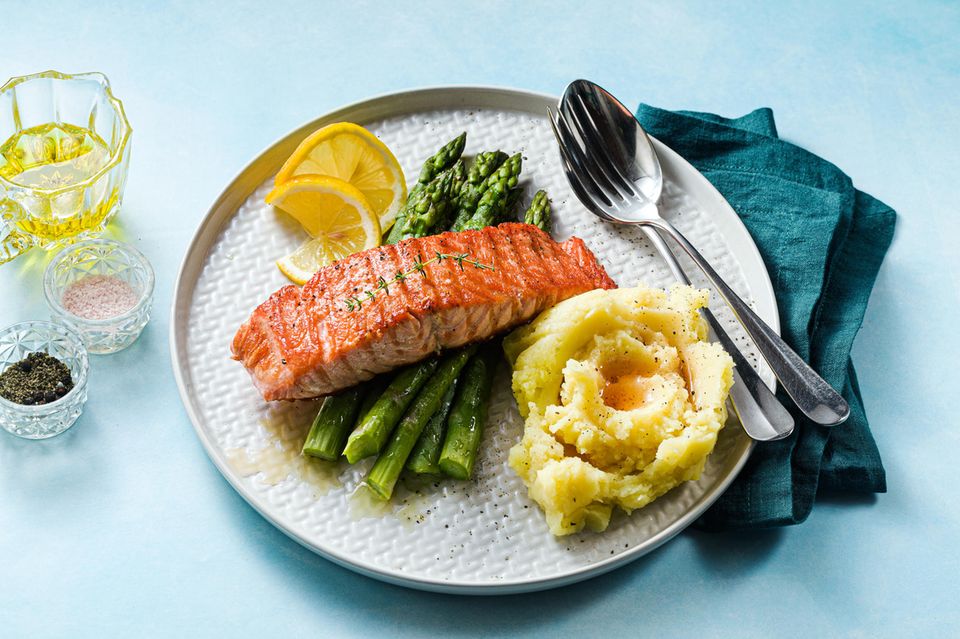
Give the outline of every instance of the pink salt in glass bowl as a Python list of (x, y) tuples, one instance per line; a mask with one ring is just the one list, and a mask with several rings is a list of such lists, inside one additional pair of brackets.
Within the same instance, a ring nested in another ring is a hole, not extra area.
[(155, 281), (154, 269), (142, 253), (128, 244), (111, 240), (99, 239), (80, 242), (65, 248), (47, 266), (44, 276), (44, 294), (51, 311), (52, 318), (69, 326), (79, 333), (90, 354), (106, 354), (120, 351), (134, 343), (150, 319)]

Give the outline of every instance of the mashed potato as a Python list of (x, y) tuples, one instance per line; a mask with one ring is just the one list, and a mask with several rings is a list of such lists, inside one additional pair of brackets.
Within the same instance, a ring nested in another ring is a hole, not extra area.
[(732, 358), (717, 344), (706, 342), (707, 326), (696, 310), (708, 303), (708, 291), (678, 286), (668, 291), (646, 288), (595, 290), (567, 300), (542, 313), (530, 324), (513, 332), (503, 344), (513, 368), (513, 391), (525, 421), (523, 440), (511, 450), (509, 462), (528, 487), (530, 496), (542, 507), (553, 535), (572, 534), (586, 527), (599, 532), (607, 527), (614, 504), (628, 512), (644, 506), (684, 481), (697, 479), (726, 419), (725, 403), (732, 381)]

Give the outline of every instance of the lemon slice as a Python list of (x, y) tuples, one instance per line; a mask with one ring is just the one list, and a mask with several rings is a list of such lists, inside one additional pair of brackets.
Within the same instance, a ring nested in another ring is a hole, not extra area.
[(354, 253), (380, 245), (381, 231), (378, 218), (360, 191), (344, 181), (329, 177), (309, 175), (292, 178), (275, 188), (266, 196), (266, 201), (294, 217), (313, 238), (296, 251), (278, 261), (277, 265), (284, 274), (298, 284), (303, 284), (320, 268)]
[(310, 239), (289, 255), (277, 260), (276, 264), (280, 271), (289, 279), (297, 285), (303, 285), (321, 268), (330, 261), (329, 248), (323, 240), (315, 239)]
[(275, 185), (279, 186), (295, 176), (318, 175), (338, 178), (354, 186), (363, 194), (378, 217), (382, 231), (388, 230), (395, 220), (398, 211), (406, 197), (406, 182), (400, 165), (390, 150), (370, 132), (356, 124), (344, 122), (326, 126), (307, 137), (284, 164), (275, 178)]

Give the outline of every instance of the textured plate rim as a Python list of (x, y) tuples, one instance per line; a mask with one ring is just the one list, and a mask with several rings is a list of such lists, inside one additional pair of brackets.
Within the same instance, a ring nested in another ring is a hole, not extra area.
[[(169, 345), (173, 372), (182, 404), (205, 451), (220, 473), (245, 501), (270, 523), (296, 542), (336, 564), (359, 573), (391, 584), (447, 594), (499, 595), (545, 590), (570, 584), (609, 572), (651, 552), (686, 528), (723, 494), (745, 465), (754, 447), (753, 441), (723, 479), (698, 499), (686, 513), (651, 538), (624, 553), (559, 575), (484, 583), (419, 577), (344, 556), (305, 537), (292, 527), (275, 518), (269, 507), (245, 487), (229, 466), (220, 449), (208, 436), (190, 395), (186, 363), (185, 335), (180, 326), (186, 315), (180, 306), (189, 304), (212, 237), (216, 237), (239, 208), (227, 206), (235, 198), (240, 204), (276, 169), (305, 135), (326, 123), (348, 117), (362, 123), (365, 119), (356, 115), (371, 112), (371, 119), (391, 117), (378, 112), (385, 109), (396, 115), (460, 106), (487, 107), (541, 114), (558, 102), (558, 97), (549, 94), (505, 87), (474, 85), (444, 85), (396, 91), (360, 100), (328, 112), (299, 126), (270, 144), (241, 169), (221, 192), (197, 227), (179, 267), (171, 301)], [(677, 153), (654, 138), (658, 153), (669, 158), (669, 164), (682, 168), (681, 179), (699, 182), (697, 187), (709, 192), (720, 208), (726, 208), (727, 223), (739, 232), (734, 236), (724, 234), (724, 241), (735, 246), (738, 261), (743, 271), (759, 273), (759, 278), (751, 278), (750, 284), (761, 284), (761, 290), (751, 290), (757, 313), (779, 334), (780, 329), (778, 309), (771, 280), (758, 248), (742, 221), (725, 199), (701, 173)], [(764, 380), (773, 387), (772, 375), (767, 373)], [(508, 107), (496, 102), (513, 102)]]

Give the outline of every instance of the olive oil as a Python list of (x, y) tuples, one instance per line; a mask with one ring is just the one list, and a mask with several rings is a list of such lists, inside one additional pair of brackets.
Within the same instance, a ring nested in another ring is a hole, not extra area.
[(47, 241), (54, 241), (100, 227), (118, 202), (119, 186), (111, 183), (106, 173), (93, 180), (110, 162), (111, 151), (105, 141), (92, 130), (65, 123), (49, 123), (21, 130), (0, 145), (0, 176), (13, 186), (7, 186), (7, 191), (22, 190), (24, 197), (13, 199), (22, 210), (16, 225), (24, 231)]

